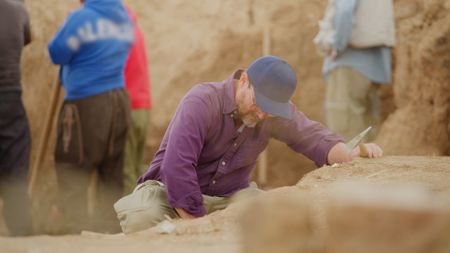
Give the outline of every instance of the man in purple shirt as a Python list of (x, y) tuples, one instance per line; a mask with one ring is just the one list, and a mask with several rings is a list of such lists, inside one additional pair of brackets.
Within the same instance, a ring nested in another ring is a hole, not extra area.
[[(188, 219), (202, 216), (212, 211), (226, 207), (230, 197), (240, 191), (249, 190), (250, 177), (258, 156), (266, 147), (271, 137), (285, 143), (296, 152), (304, 154), (316, 163), (318, 167), (329, 164), (351, 161), (353, 156), (359, 156), (359, 147), (352, 151), (347, 148), (341, 137), (331, 132), (320, 123), (310, 120), (291, 103), (290, 99), (294, 92), (297, 84), (296, 76), (291, 66), (283, 59), (273, 56), (264, 56), (254, 61), (247, 70), (236, 70), (227, 81), (212, 83), (203, 83), (192, 88), (180, 103), (172, 119), (159, 149), (147, 172), (139, 178), (138, 185), (133, 194), (124, 197), (114, 205), (124, 233), (145, 229), (163, 220), (165, 215)], [(382, 149), (375, 144), (365, 144), (371, 158), (382, 156)]]

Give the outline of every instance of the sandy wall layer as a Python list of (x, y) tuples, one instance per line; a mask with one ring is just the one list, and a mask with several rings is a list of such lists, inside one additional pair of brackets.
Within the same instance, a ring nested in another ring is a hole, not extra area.
[(450, 155), (450, 18), (448, 14), (450, 10), (450, 2), (445, 0), (422, 1), (399, 0), (395, 2), (397, 37), (397, 43), (394, 53), (395, 64), (394, 81), (395, 104), (398, 109), (388, 118), (382, 127), (377, 141), (383, 146), (387, 154), (418, 155)]

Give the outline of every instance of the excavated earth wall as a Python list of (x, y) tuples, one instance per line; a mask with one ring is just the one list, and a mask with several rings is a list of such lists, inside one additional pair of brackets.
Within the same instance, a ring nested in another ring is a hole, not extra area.
[[(316, 55), (312, 41), (317, 29), (317, 22), (322, 16), (326, 0), (282, 0), (278, 1), (250, 0), (210, 1), (198, 0), (186, 1), (180, 0), (150, 1), (126, 0), (137, 14), (146, 37), (146, 44), (149, 57), (154, 106), (152, 111), (150, 133), (147, 143), (147, 161), (151, 160), (178, 102), (189, 88), (198, 82), (224, 80), (236, 68), (244, 68), (254, 59), (263, 54), (263, 30), (268, 27), (270, 42), (270, 53), (287, 59), (297, 72), (299, 83), (294, 99), (297, 106), (311, 118), (319, 121), (323, 120), (324, 83), (321, 74), (322, 59)], [(381, 88), (383, 118), (388, 118), (381, 127), (377, 141), (382, 145), (387, 154), (408, 155), (449, 155), (450, 116), (450, 42), (450, 4), (448, 0), (395, 0), (396, 29), (397, 45), (393, 51), (394, 59), (393, 85)], [(45, 47), (70, 10), (79, 5), (77, 0), (45, 0), (35, 1), (27, 0), (26, 4), (30, 13), (34, 42), (25, 49), (23, 57), (23, 96), (30, 121), (33, 140), (32, 161), (36, 158), (37, 148), (41, 140), (50, 98), (54, 88), (57, 68), (50, 63)], [(314, 168), (313, 163), (289, 150), (284, 144), (275, 141), (270, 143), (268, 156), (269, 164), (268, 187), (295, 184), (302, 175)], [(36, 191), (40, 197), (39, 206), (45, 216), (54, 197), (55, 183), (52, 154), (55, 137), (53, 119), (53, 129), (44, 161), (39, 171)]]

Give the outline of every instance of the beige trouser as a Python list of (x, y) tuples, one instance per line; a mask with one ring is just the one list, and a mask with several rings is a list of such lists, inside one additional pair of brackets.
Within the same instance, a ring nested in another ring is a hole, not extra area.
[(373, 128), (364, 141), (372, 140), (375, 136), (379, 120), (379, 102), (377, 90), (377, 85), (373, 83), (359, 72), (348, 67), (338, 67), (331, 71), (327, 78), (325, 107), (326, 111), (326, 124), (332, 131), (341, 135), (348, 141), (369, 126), (372, 126)]
[[(179, 218), (179, 216), (169, 203), (164, 186), (161, 182), (153, 180), (149, 180), (137, 186), (135, 190), (130, 194), (122, 198), (114, 204), (114, 208), (117, 214), (123, 232), (127, 234), (147, 229), (166, 219), (165, 215), (171, 218)], [(252, 183), (249, 187), (238, 192), (231, 198), (223, 197), (219, 197), (203, 195), (203, 203), (208, 213), (226, 208), (229, 204), (247, 197), (256, 195), (263, 191), (257, 188), (256, 184)]]

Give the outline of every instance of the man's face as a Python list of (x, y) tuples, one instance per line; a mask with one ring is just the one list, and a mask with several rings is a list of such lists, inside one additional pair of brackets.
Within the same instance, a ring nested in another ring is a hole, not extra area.
[(239, 80), (240, 84), (238, 86), (236, 93), (236, 104), (238, 112), (243, 124), (248, 127), (252, 128), (256, 126), (258, 122), (262, 121), (268, 117), (268, 114), (262, 111), (256, 104), (256, 100), (254, 92), (253, 87), (248, 80)]

